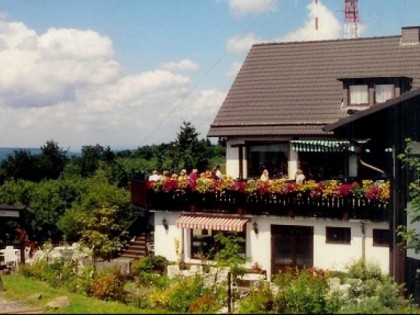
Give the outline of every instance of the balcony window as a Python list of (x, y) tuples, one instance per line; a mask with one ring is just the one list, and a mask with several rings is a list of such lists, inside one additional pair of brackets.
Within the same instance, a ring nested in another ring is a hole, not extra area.
[(390, 239), (391, 237), (390, 232), (389, 230), (381, 229), (373, 229), (373, 246), (383, 246), (388, 247), (390, 244)]
[(364, 105), (369, 103), (368, 92), (368, 85), (352, 85), (348, 88), (350, 88), (350, 105)]
[(382, 103), (394, 97), (394, 85), (392, 84), (376, 84), (375, 87), (375, 103)]
[(326, 227), (326, 242), (328, 243), (343, 244), (350, 244), (351, 242), (351, 228), (330, 227)]
[[(226, 236), (230, 235), (234, 235), (245, 240), (246, 238), (245, 232), (237, 232), (223, 231), (211, 230), (191, 229), (191, 258), (196, 259), (204, 259), (213, 260), (217, 252), (222, 248), (222, 244), (216, 241), (214, 236), (219, 233), (222, 233)], [(240, 253), (245, 257), (246, 242), (240, 243)]]

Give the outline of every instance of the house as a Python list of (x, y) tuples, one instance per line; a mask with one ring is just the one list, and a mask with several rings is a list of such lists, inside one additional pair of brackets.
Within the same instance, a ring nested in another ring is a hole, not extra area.
[[(173, 194), (168, 202), (163, 202), (166, 194), (154, 195), (150, 198), (139, 198), (153, 214), (154, 226), (155, 254), (165, 256), (170, 260), (191, 263), (200, 263), (201, 249), (211, 247), (214, 235), (219, 231), (226, 233), (235, 231), (246, 240), (242, 250), (250, 265), (257, 261), (266, 272), (268, 280), (284, 266), (309, 266), (328, 269), (343, 270), (353, 261), (361, 259), (377, 264), (383, 272), (396, 276), (403, 281), (405, 252), (395, 244), (394, 227), (405, 220), (401, 212), (405, 200), (396, 201), (395, 181), (400, 179), (388, 168), (396, 163), (394, 147), (402, 138), (393, 136), (394, 129), (388, 129), (399, 116), (388, 115), (382, 119), (377, 118), (382, 107), (405, 108), (390, 104), (405, 104), (407, 96), (416, 103), (420, 80), (420, 27), (403, 27), (400, 36), (259, 44), (252, 46), (225, 100), (210, 127), (208, 137), (221, 137), (226, 139), (226, 173), (239, 181), (259, 178), (263, 168), (267, 168), (274, 179), (286, 177), (293, 181), (297, 168), (303, 169), (307, 179), (316, 181), (335, 180), (346, 182), (365, 179), (384, 181), (391, 180), (393, 196), (383, 209), (384, 215), (378, 220), (369, 215), (360, 215), (361, 210), (373, 205), (361, 205), (354, 200), (349, 203), (355, 213), (348, 219), (330, 213), (328, 209), (342, 210), (346, 207), (340, 200), (334, 203), (303, 201), (304, 207), (310, 213), (290, 215), (284, 209), (295, 210), (302, 204), (302, 199), (261, 199), (251, 207), (252, 200), (248, 198), (245, 203), (233, 195), (225, 198), (222, 205), (195, 206), (192, 198), (179, 201), (184, 197)], [(364, 122), (363, 113), (369, 113), (369, 123), (359, 124), (347, 120), (358, 118)], [(365, 128), (360, 134), (356, 128)], [(381, 136), (381, 132), (387, 130), (386, 135)], [(393, 140), (391, 145), (384, 139)]]

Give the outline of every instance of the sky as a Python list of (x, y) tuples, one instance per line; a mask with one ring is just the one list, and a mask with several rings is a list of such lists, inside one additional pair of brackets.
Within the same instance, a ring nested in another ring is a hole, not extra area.
[[(262, 43), (335, 39), (344, 38), (344, 0), (98, 0), (0, 0), (0, 147), (38, 148), (52, 140), (65, 150), (76, 151), (87, 145), (109, 146), (114, 150), (129, 149), (175, 141), (184, 122), (190, 122), (199, 134), (200, 139), (206, 137), (210, 127), (252, 45)], [(401, 35), (401, 27), (419, 25), (420, 0), (358, 0), (360, 23), (357, 28), (361, 37)], [(314, 27), (318, 19), (318, 30)]]

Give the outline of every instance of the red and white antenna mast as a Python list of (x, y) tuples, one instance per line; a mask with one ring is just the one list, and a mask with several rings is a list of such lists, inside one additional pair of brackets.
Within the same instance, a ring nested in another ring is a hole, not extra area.
[(345, 17), (344, 34), (345, 38), (358, 38), (359, 36), (358, 30), (359, 18), (358, 4), (358, 0), (345, 0)]
[(314, 0), (315, 2), (316, 9), (315, 24), (315, 31), (318, 32), (318, 22), (319, 24), (318, 19), (318, 0)]

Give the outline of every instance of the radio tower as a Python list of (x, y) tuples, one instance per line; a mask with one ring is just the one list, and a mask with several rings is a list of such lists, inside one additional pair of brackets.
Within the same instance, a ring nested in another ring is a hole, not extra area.
[(358, 4), (358, 0), (345, 0), (345, 17), (344, 34), (345, 38), (358, 38), (359, 36), (358, 29), (359, 19)]

